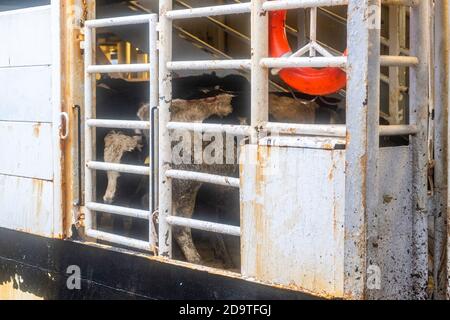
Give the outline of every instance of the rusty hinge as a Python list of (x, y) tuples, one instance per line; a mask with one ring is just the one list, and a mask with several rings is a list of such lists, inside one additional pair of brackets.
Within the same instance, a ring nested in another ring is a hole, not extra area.
[(76, 220), (75, 225), (77, 229), (84, 227), (85, 215), (85, 207), (83, 206), (77, 206), (76, 208), (75, 206)]

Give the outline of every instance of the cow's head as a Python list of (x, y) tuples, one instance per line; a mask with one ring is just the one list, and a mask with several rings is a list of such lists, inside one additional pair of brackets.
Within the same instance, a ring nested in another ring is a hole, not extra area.
[[(113, 131), (106, 135), (105, 140), (104, 155), (104, 161), (108, 163), (121, 163), (123, 155), (127, 152), (131, 152), (136, 150), (141, 151), (143, 146), (142, 143), (142, 136), (133, 136), (127, 135), (121, 132)], [(106, 191), (103, 197), (104, 203), (110, 204), (114, 202), (116, 198), (118, 187), (118, 180), (120, 176), (120, 172), (111, 171), (107, 171), (107, 179), (108, 181)]]

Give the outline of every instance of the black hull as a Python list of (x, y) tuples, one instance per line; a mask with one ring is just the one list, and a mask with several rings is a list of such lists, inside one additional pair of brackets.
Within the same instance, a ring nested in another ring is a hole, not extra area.
[[(134, 255), (117, 250), (85, 245), (77, 242), (51, 239), (0, 228), (0, 285), (13, 282), (14, 288), (20, 287), (20, 291), (46, 299), (152, 299), (163, 300), (200, 299), (204, 300), (229, 299), (235, 300), (246, 299), (262, 300), (283, 299), (311, 299), (311, 296), (297, 292), (272, 287), (206, 271), (192, 269), (147, 258), (140, 255)], [(68, 278), (67, 267), (75, 264), (81, 268), (81, 290), (68, 290), (66, 283)], [(20, 278), (20, 285), (16, 282)]]

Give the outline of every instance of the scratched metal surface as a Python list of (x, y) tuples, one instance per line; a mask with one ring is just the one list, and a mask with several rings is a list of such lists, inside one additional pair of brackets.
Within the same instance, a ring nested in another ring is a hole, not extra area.
[[(242, 255), (242, 274), (269, 283), (289, 286), (293, 289), (312, 293), (327, 297), (340, 298), (344, 297), (344, 240), (345, 180), (344, 170), (345, 164), (345, 151), (298, 148), (285, 148), (260, 146), (258, 150), (251, 146), (245, 146), (245, 152), (256, 152), (261, 165), (244, 164), (241, 169), (242, 183), (241, 201)], [(380, 290), (368, 290), (368, 298), (409, 298), (411, 293), (411, 187), (411, 161), (408, 147), (380, 148), (380, 194), (378, 211), (367, 219), (368, 223), (365, 227), (368, 231), (368, 247), (365, 252), (368, 265), (377, 265), (381, 270)]]

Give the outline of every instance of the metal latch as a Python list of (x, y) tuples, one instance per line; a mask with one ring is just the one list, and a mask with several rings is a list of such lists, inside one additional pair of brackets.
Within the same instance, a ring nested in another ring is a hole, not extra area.
[[(70, 130), (69, 129), (69, 116), (67, 112), (61, 112), (61, 118), (60, 133), (60, 137), (62, 140), (66, 140), (68, 138)], [(64, 128), (64, 133), (62, 133), (62, 132)]]

